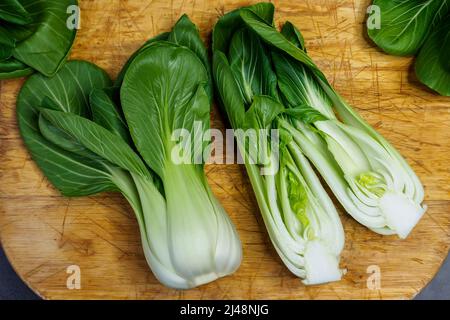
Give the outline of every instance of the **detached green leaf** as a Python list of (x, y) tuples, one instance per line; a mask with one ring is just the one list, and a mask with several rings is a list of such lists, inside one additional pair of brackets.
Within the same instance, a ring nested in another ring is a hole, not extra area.
[(415, 66), (416, 74), (420, 81), (443, 96), (450, 96), (450, 15), (447, 16), (443, 23), (436, 27), (430, 35), (423, 46), (416, 60)]
[(5, 20), (5, 21), (17, 24), (22, 25), (28, 24), (32, 22), (32, 19), (30, 14), (22, 5), (18, 0), (2, 0), (2, 3), (0, 3), (0, 20)]
[(369, 29), (368, 32), (370, 38), (384, 51), (390, 54), (403, 56), (416, 54), (429, 34), (432, 27), (438, 23), (441, 19), (450, 9), (450, 2), (447, 0), (374, 0), (372, 4), (380, 7), (381, 21), (380, 29)]
[(33, 18), (32, 28), (21, 29), (21, 33), (32, 33), (15, 38), (22, 40), (17, 45), (13, 54), (14, 58), (20, 61), (47, 76), (51, 76), (56, 73), (68, 57), (71, 48), (76, 34), (76, 28), (72, 29), (68, 28), (67, 23), (68, 16), (67, 9), (70, 5), (78, 5), (77, 0), (22, 0), (23, 7), (28, 11)]
[(106, 73), (96, 66), (90, 63), (81, 61), (71, 61), (64, 65), (58, 73), (51, 79), (39, 74), (32, 75), (24, 84), (19, 94), (17, 104), (17, 114), (20, 132), (27, 147), (32, 157), (53, 185), (61, 191), (65, 196), (80, 196), (93, 194), (108, 190), (115, 190), (115, 185), (110, 182), (110, 172), (106, 170), (103, 164), (94, 159), (87, 158), (66, 150), (46, 139), (42, 134), (39, 127), (39, 108), (48, 102), (51, 108), (57, 108), (61, 111), (73, 113), (84, 116), (89, 115), (89, 93), (95, 88), (104, 88), (110, 86), (111, 82)]

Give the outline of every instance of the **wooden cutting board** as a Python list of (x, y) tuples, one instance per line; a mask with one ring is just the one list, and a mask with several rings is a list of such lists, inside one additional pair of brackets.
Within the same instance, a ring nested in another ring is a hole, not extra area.
[[(210, 165), (206, 168), (210, 184), (237, 226), (243, 244), (244, 258), (240, 269), (233, 275), (189, 291), (179, 291), (166, 288), (157, 282), (145, 262), (141, 248), (137, 225), (131, 209), (120, 195), (111, 193), (84, 198), (64, 199), (53, 189), (30, 158), (20, 139), (15, 116), (15, 101), (23, 80), (0, 81), (0, 233), (2, 244), (14, 268), (25, 282), (42, 297), (50, 299), (345, 299), (412, 298), (432, 279), (448, 252), (450, 217), (450, 99), (437, 96), (418, 82), (412, 72), (411, 59), (384, 55), (368, 41), (365, 30), (365, 13), (370, 0), (307, 0), (301, 1), (275, 0), (277, 23), (291, 20), (303, 31), (310, 54), (322, 69), (336, 89), (375, 127), (399, 149), (419, 175), (425, 186), (428, 211), (407, 240), (380, 236), (355, 223), (348, 215), (341, 214), (347, 237), (341, 263), (349, 271), (341, 282), (307, 288), (285, 268), (273, 248), (266, 232), (244, 168), (238, 165)], [(181, 14), (187, 13), (199, 27), (206, 40), (219, 15), (243, 5), (248, 5), (257, 1), (221, 0), (80, 0), (82, 16), (81, 25), (71, 58), (89, 60), (104, 68), (113, 78), (129, 56), (147, 39), (163, 31), (168, 31)], [(72, 265), (80, 266), (81, 289), (67, 290), (67, 268)], [(212, 127), (224, 129), (223, 118), (214, 109)], [(380, 288), (374, 287), (370, 277), (375, 270), (380, 270)]]

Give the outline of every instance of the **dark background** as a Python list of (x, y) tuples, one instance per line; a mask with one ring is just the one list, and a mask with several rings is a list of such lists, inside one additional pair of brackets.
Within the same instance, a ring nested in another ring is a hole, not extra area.
[[(39, 299), (20, 279), (16, 274), (9, 263), (1, 247), (0, 248), (0, 300), (11, 299), (21, 299), (34, 300)], [(447, 257), (440, 271), (433, 280), (416, 298), (420, 300), (429, 299), (441, 299), (450, 300), (450, 259)]]

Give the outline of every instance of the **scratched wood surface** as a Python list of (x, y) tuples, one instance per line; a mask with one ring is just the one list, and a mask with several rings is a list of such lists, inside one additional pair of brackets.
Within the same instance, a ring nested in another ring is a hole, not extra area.
[[(284, 267), (270, 243), (244, 170), (239, 165), (210, 165), (206, 168), (212, 188), (236, 224), (243, 244), (244, 258), (240, 269), (233, 275), (189, 291), (179, 291), (166, 288), (157, 282), (144, 261), (136, 223), (132, 211), (120, 195), (112, 193), (78, 199), (62, 198), (52, 187), (33, 163), (20, 140), (15, 117), (15, 100), (23, 80), (0, 81), (0, 233), (2, 244), (15, 269), (25, 282), (42, 297), (50, 299), (184, 299), (373, 299), (412, 298), (432, 279), (448, 252), (450, 216), (450, 174), (448, 169), (450, 152), (450, 99), (437, 96), (420, 84), (411, 72), (411, 59), (387, 56), (375, 48), (366, 38), (364, 27), (365, 11), (370, 1), (334, 0), (275, 1), (277, 23), (291, 20), (304, 32), (309, 52), (336, 88), (364, 117), (393, 143), (409, 161), (424, 183), (429, 210), (407, 240), (381, 236), (368, 231), (342, 213), (346, 234), (346, 245), (340, 264), (349, 270), (341, 282), (307, 288)], [(81, 26), (71, 58), (89, 60), (98, 64), (114, 77), (128, 57), (148, 38), (169, 29), (182, 13), (187, 13), (200, 28), (206, 40), (212, 27), (220, 14), (255, 1), (223, 0), (80, 0), (82, 16)], [(81, 269), (81, 290), (68, 290), (66, 286), (66, 268), (77, 264)], [(367, 287), (368, 268), (375, 265), (381, 270), (381, 288), (372, 291)], [(223, 120), (215, 108), (212, 127), (224, 129)]]

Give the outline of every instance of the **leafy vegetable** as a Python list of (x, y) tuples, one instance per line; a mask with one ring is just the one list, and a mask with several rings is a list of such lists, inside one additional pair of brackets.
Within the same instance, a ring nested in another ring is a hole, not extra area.
[[(258, 27), (272, 29), (274, 6), (268, 3), (261, 3), (256, 5), (231, 12), (219, 19), (213, 31), (213, 73), (220, 101), (235, 132), (238, 145), (245, 160), (245, 165), (267, 229), (272, 242), (284, 264), (297, 276), (303, 278), (305, 284), (315, 284), (339, 280), (343, 274), (339, 267), (339, 256), (344, 244), (344, 236), (341, 224), (336, 210), (302, 151), (291, 137), (284, 124), (289, 121), (289, 112), (283, 104), (285, 100), (279, 97), (276, 77), (266, 43), (278, 43), (278, 39), (273, 38), (269, 41), (256, 35), (244, 17), (248, 15), (258, 17)], [(256, 143), (248, 143), (246, 139), (253, 131), (258, 138)], [(292, 35), (300, 46), (304, 43), (300, 33)], [(314, 112), (303, 108), (303, 114), (305, 118), (311, 117)], [(278, 138), (271, 133), (270, 129), (278, 129)], [(295, 46), (288, 42), (291, 51), (298, 50)]]
[(47, 76), (54, 75), (66, 60), (76, 35), (76, 29), (68, 27), (66, 22), (68, 18), (67, 9), (70, 5), (77, 5), (77, 0), (5, 0), (5, 3), (0, 4), (0, 20), (1, 24), (0, 31), (0, 79), (18, 77), (30, 74), (33, 69)]
[(43, 137), (39, 128), (39, 107), (47, 107), (42, 103), (49, 99), (52, 103), (51, 108), (60, 111), (68, 112), (89, 118), (91, 112), (89, 106), (89, 95), (93, 88), (103, 88), (109, 86), (111, 81), (104, 71), (87, 62), (75, 61), (67, 63), (52, 79), (39, 74), (34, 75), (26, 81), (19, 94), (17, 104), (18, 121), (22, 136), (33, 158), (50, 181), (64, 196), (83, 196), (114, 189), (107, 172), (97, 162), (78, 155), (69, 153)]
[[(155, 43), (140, 53), (129, 66), (121, 90), (121, 101), (134, 143), (149, 167), (160, 176), (163, 183), (167, 205), (166, 217), (167, 223), (166, 228), (170, 236), (170, 245), (171, 259), (178, 274), (184, 278), (192, 279), (193, 284), (198, 285), (234, 271), (240, 262), (240, 247), (237, 235), (222, 207), (212, 195), (201, 165), (194, 164), (198, 154), (193, 154), (187, 164), (175, 164), (172, 152), (177, 147), (172, 138), (173, 132), (179, 128), (195, 133), (194, 122), (197, 121), (202, 124), (201, 133), (209, 126), (209, 98), (205, 89), (208, 82), (207, 70), (199, 58), (187, 48), (167, 43)], [(194, 136), (192, 143), (199, 137)]]
[(282, 125), (289, 133), (302, 151), (316, 167), (346, 210), (350, 214), (360, 223), (381, 234), (397, 234), (403, 238), (407, 236), (427, 209), (421, 206), (423, 199), (423, 188), (418, 178), (403, 158), (387, 141), (372, 128), (335, 92), (322, 73), (307, 55), (297, 41), (291, 42), (274, 28), (247, 9), (241, 16), (253, 31), (264, 41), (270, 45), (273, 62), (283, 100), (291, 109), (304, 109), (305, 105), (315, 109), (321, 116), (307, 117), (297, 116), (291, 112), (293, 122), (283, 121)]
[[(178, 128), (192, 129), (196, 120), (202, 121), (203, 126), (194, 132), (200, 137), (209, 126), (210, 101), (207, 69), (198, 52), (171, 42), (156, 40), (134, 55), (125, 68), (121, 90), (121, 102), (115, 99), (115, 89), (104, 71), (89, 63), (82, 61), (72, 61), (65, 64), (51, 79), (36, 73), (25, 83), (19, 95), (17, 112), (21, 134), (33, 158), (54, 186), (66, 196), (83, 196), (105, 191), (120, 191), (129, 202), (137, 217), (145, 256), (155, 276), (165, 285), (175, 288), (189, 288), (206, 283), (234, 272), (240, 264), (242, 254), (239, 238), (231, 221), (209, 187), (203, 169), (203, 164), (177, 164), (171, 156), (172, 150), (182, 149), (187, 146), (172, 140), (173, 131)], [(190, 33), (184, 35), (193, 43), (199, 43), (198, 35), (184, 17), (180, 21), (186, 29), (176, 24), (174, 30)], [(194, 148), (193, 159), (204, 151), (205, 144), (198, 150)]]
[(9, 22), (21, 25), (23, 25), (33, 22), (30, 14), (23, 6), (18, 0), (3, 0), (3, 3), (0, 4), (0, 19)]
[(430, 33), (432, 27), (437, 25), (450, 9), (450, 2), (446, 0), (374, 0), (372, 4), (380, 7), (381, 17), (381, 25), (379, 29), (375, 28), (368, 30), (369, 36), (381, 49), (390, 54), (395, 55), (411, 55), (416, 54)]
[(438, 25), (432, 32), (425, 42), (418, 55), (416, 60), (415, 67), (416, 73), (420, 81), (443, 96), (450, 96), (450, 14), (448, 14), (441, 24)]

